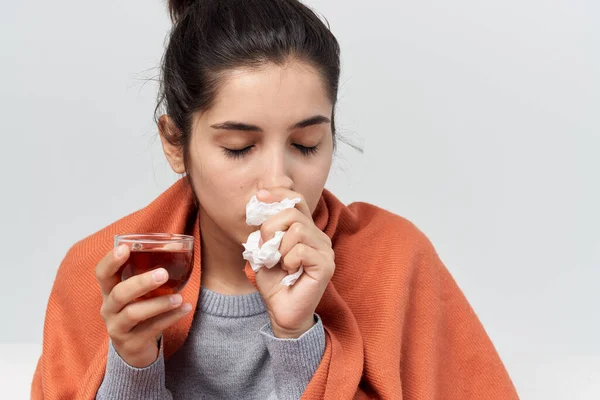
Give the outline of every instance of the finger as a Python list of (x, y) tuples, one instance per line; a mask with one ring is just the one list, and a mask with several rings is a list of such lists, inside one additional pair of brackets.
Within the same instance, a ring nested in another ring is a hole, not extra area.
[(134, 276), (116, 285), (106, 299), (103, 305), (104, 312), (109, 314), (114, 313), (118, 313), (129, 303), (143, 295), (159, 287), (168, 280), (168, 272), (163, 268), (159, 268), (139, 275)]
[(290, 274), (297, 272), (300, 266), (307, 268), (321, 264), (323, 264), (323, 256), (315, 249), (304, 244), (297, 244), (288, 252), (286, 256), (282, 258), (280, 262), (281, 268)]
[(280, 284), (285, 277), (289, 274), (279, 266), (281, 266), (280, 262), (278, 265), (272, 268), (261, 268), (256, 274), (256, 283), (261, 295), (265, 302), (269, 302), (273, 296), (283, 289)]
[(161, 296), (154, 298), (130, 303), (118, 313), (114, 321), (115, 328), (119, 330), (119, 332), (125, 333), (135, 328), (139, 324), (156, 316), (180, 307), (182, 303), (182, 296), (179, 294), (174, 294), (172, 295)]
[(314, 225), (314, 223), (297, 209), (293, 208), (284, 210), (279, 213), (268, 218), (260, 227), (261, 235), (261, 239), (265, 242), (274, 237), (276, 231), (286, 231), (295, 223), (300, 223), (307, 226)]
[(275, 187), (273, 188), (265, 189), (261, 189), (257, 194), (257, 199), (262, 202), (269, 203), (282, 201), (284, 199), (289, 199), (300, 198), (301, 202), (294, 206), (299, 210), (305, 215), (312, 220), (312, 214), (308, 205), (303, 195), (297, 192), (281, 187)]
[(316, 249), (331, 247), (323, 236), (327, 237), (324, 233), (314, 226), (307, 226), (301, 222), (294, 222), (287, 230), (283, 238), (278, 251), (284, 256), (296, 245), (301, 243)]
[(162, 332), (175, 323), (190, 312), (192, 308), (191, 303), (186, 303), (181, 306), (173, 310), (160, 314), (137, 325), (131, 332), (132, 334), (139, 335), (144, 338), (149, 339), (155, 338)]
[(129, 257), (130, 251), (127, 245), (121, 245), (108, 252), (102, 260), (97, 264), (95, 271), (96, 277), (101, 289), (103, 296), (108, 296), (114, 287), (120, 282), (120, 278), (116, 273)]

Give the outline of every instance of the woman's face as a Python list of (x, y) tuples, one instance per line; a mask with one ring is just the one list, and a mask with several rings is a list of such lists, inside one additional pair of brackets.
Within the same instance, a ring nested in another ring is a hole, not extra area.
[(245, 205), (258, 190), (264, 188), (283, 187), (302, 194), (313, 213), (319, 200), (331, 167), (333, 150), (333, 143), (331, 122), (333, 106), (328, 97), (322, 78), (313, 68), (303, 62), (293, 62), (283, 66), (267, 65), (260, 69), (244, 69), (229, 71), (221, 82), (213, 108), (198, 114), (195, 120), (191, 141), (188, 167), (201, 208), (202, 218), (208, 217), (214, 225), (232, 240), (238, 243), (244, 242), (250, 232), (256, 229), (245, 224)]

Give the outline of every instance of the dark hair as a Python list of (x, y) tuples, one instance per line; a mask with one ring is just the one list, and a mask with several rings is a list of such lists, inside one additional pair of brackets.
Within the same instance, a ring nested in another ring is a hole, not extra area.
[[(297, 0), (170, 0), (168, 4), (173, 26), (162, 62), (162, 79), (155, 114), (156, 119), (162, 106), (180, 132), (165, 135), (168, 141), (183, 148), (186, 172), (188, 170), (188, 150), (190, 139), (193, 112), (210, 108), (215, 98), (221, 75), (228, 70), (241, 67), (259, 67), (267, 63), (282, 65), (292, 58), (309, 64), (319, 72), (323, 79), (335, 112), (340, 72), (340, 51), (338, 42), (328, 27), (312, 10)], [(332, 115), (332, 129), (335, 149), (336, 143), (334, 115)]]

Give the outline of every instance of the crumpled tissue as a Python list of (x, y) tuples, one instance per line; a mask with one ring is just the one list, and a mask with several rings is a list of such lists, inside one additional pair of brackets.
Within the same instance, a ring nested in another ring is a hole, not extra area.
[[(245, 249), (243, 253), (243, 258), (249, 262), (254, 272), (258, 272), (263, 267), (271, 268), (277, 264), (281, 258), (281, 254), (279, 248), (286, 231), (276, 231), (274, 237), (259, 246), (261, 235), (260, 230), (252, 232), (249, 236), (246, 243), (242, 243)], [(292, 208), (302, 200), (299, 198), (285, 199), (280, 202), (268, 203), (260, 202), (254, 195), (246, 206), (246, 224), (254, 226), (260, 226), (270, 217), (286, 209)], [(297, 272), (286, 276), (281, 283), (286, 286), (291, 286), (296, 282), (303, 272), (302, 265)]]

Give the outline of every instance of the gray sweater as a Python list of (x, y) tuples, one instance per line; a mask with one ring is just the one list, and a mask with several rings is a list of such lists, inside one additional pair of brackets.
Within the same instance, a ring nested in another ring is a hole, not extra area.
[(325, 346), (324, 328), (318, 315), (316, 325), (298, 339), (278, 339), (273, 335), (265, 305), (259, 293), (235, 296), (221, 295), (202, 287), (196, 313), (188, 336), (183, 346), (165, 363), (161, 344), (158, 360), (146, 368), (137, 368), (130, 366), (121, 359), (111, 344), (109, 348), (108, 360), (104, 379), (96, 397), (97, 400), (114, 399), (143, 400), (167, 399), (297, 399), (301, 396), (321, 361)]

